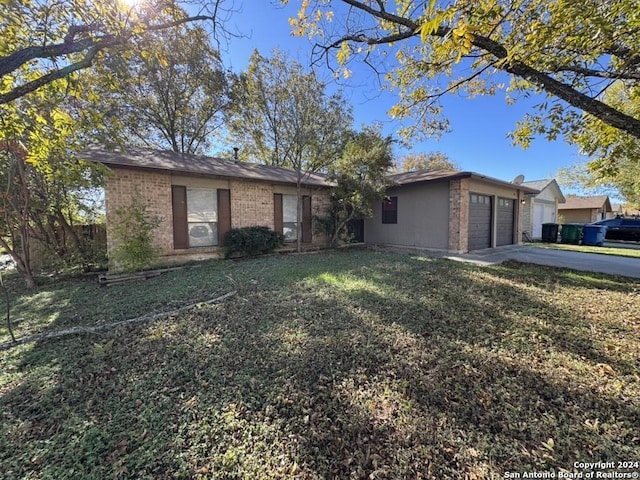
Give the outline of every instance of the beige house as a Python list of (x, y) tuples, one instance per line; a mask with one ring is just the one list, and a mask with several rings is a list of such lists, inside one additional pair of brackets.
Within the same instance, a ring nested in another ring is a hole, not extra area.
[(117, 246), (113, 235), (113, 226), (117, 210), (129, 206), (136, 191), (145, 201), (149, 212), (161, 217), (161, 224), (155, 233), (155, 241), (161, 250), (160, 264), (221, 257), (224, 235), (229, 229), (250, 226), (265, 226), (284, 234), (287, 241), (296, 241), (298, 228), (302, 231), (303, 249), (327, 245), (327, 236), (313, 232), (313, 215), (324, 215), (329, 204), (329, 184), (322, 175), (306, 174), (302, 180), (302, 223), (297, 222), (297, 171), (279, 167), (272, 167), (230, 160), (147, 149), (129, 148), (125, 151), (111, 152), (96, 147), (85, 150), (82, 155), (84, 159), (104, 164), (111, 172), (105, 179), (105, 195), (107, 226), (107, 248), (109, 253)]
[(605, 195), (601, 196), (586, 197), (574, 196), (567, 196), (566, 202), (558, 207), (561, 223), (591, 223), (608, 218), (612, 210), (611, 204), (608, 196)]
[(558, 184), (555, 179), (547, 179), (527, 182), (522, 182), (521, 185), (536, 189), (539, 193), (525, 195), (525, 202), (522, 206), (523, 224), (523, 231), (530, 239), (537, 240), (542, 239), (542, 225), (546, 223), (558, 223), (558, 205), (567, 202)]
[(538, 190), (525, 186), (499, 180), (475, 173), (441, 170), (424, 170), (398, 174), (391, 177), (393, 184), (387, 191), (388, 198), (376, 206), (373, 217), (364, 221), (364, 240), (369, 244), (437, 250), (459, 253), (486, 248), (521, 243), (522, 231), (522, 217), (521, 206), (526, 194), (536, 194)]

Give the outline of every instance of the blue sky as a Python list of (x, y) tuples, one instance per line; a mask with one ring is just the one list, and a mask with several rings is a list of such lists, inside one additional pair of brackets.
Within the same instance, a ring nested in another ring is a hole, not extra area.
[[(414, 144), (411, 150), (416, 152), (443, 151), (463, 169), (509, 181), (522, 173), (527, 181), (553, 177), (559, 168), (584, 162), (577, 149), (560, 140), (551, 143), (541, 138), (534, 141), (527, 150), (512, 145), (507, 133), (515, 128), (515, 124), (537, 100), (532, 98), (513, 105), (507, 105), (504, 92), (499, 92), (496, 96), (467, 99), (451, 95), (443, 102), (445, 115), (451, 123), (451, 132), (443, 135), (439, 140), (433, 139)], [(249, 38), (232, 38), (224, 51), (225, 63), (235, 71), (243, 70), (252, 51), (256, 48), (265, 56), (274, 48), (280, 49), (305, 66), (310, 64), (311, 44), (306, 38), (291, 37), (288, 18), (295, 14), (298, 2), (292, 0), (287, 8), (274, 7), (274, 3), (263, 0), (245, 1), (242, 10), (232, 16), (229, 26), (244, 34)], [(365, 67), (353, 69), (353, 75), (347, 84), (341, 82), (344, 95), (354, 106), (355, 127), (381, 121), (384, 125), (385, 133), (394, 134), (400, 126), (390, 120), (386, 113), (397, 99), (391, 92), (382, 91), (371, 71)], [(322, 79), (330, 78), (328, 72), (318, 71)], [(396, 154), (401, 157), (407, 151), (398, 148)]]

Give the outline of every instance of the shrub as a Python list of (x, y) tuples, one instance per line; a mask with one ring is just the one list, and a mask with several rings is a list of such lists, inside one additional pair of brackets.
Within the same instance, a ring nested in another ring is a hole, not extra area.
[(247, 227), (231, 229), (225, 234), (224, 243), (226, 249), (225, 256), (227, 258), (236, 253), (251, 256), (270, 252), (284, 244), (284, 236), (264, 226)]
[(153, 242), (153, 231), (161, 224), (161, 218), (148, 212), (147, 207), (140, 195), (135, 192), (129, 205), (115, 210), (116, 222), (113, 231), (118, 245), (112, 252), (114, 262), (117, 270), (132, 271), (142, 270), (149, 267), (159, 254), (159, 247)]

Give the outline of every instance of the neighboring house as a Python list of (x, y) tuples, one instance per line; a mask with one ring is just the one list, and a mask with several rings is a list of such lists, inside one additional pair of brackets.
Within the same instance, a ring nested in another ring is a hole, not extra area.
[(622, 205), (620, 204), (611, 204), (612, 210), (611, 212), (607, 212), (607, 216), (606, 217), (607, 219), (611, 218), (615, 218), (624, 215), (624, 211)]
[(612, 211), (612, 207), (608, 196), (605, 195), (601, 196), (586, 197), (574, 196), (567, 196), (564, 204), (558, 206), (559, 215), (562, 221), (559, 223), (590, 223), (608, 218)]
[(390, 176), (393, 185), (388, 188), (386, 200), (375, 206), (373, 217), (364, 220), (364, 238), (366, 243), (372, 244), (460, 252), (520, 243), (522, 235), (522, 222), (521, 203), (527, 194), (538, 193), (536, 189), (499, 180), (475, 173), (443, 170), (423, 170)]
[(542, 225), (545, 223), (558, 223), (558, 205), (567, 202), (555, 178), (535, 181), (523, 182), (520, 184), (540, 191), (536, 194), (529, 194), (525, 195), (525, 202), (522, 206), (523, 222), (523, 232), (527, 234), (531, 239), (542, 239)]
[(327, 236), (314, 233), (312, 216), (324, 214), (329, 204), (329, 184), (322, 175), (305, 174), (302, 181), (302, 223), (297, 222), (297, 172), (293, 170), (209, 157), (183, 154), (168, 151), (134, 148), (111, 152), (95, 147), (83, 151), (82, 159), (104, 164), (112, 173), (105, 178), (105, 195), (107, 226), (107, 247), (109, 253), (117, 246), (113, 234), (113, 226), (116, 221), (116, 210), (130, 205), (136, 191), (144, 200), (149, 212), (161, 217), (161, 224), (155, 232), (155, 242), (160, 247), (161, 263), (179, 262), (220, 256), (224, 235), (231, 228), (264, 225), (284, 234), (287, 241), (295, 241), (298, 228), (302, 231), (303, 248), (327, 245)]
[(612, 204), (612, 212), (608, 214), (607, 218), (615, 218), (620, 216), (625, 217), (629, 217), (633, 218), (636, 217), (640, 217), (640, 210), (632, 208), (626, 205), (618, 204)]

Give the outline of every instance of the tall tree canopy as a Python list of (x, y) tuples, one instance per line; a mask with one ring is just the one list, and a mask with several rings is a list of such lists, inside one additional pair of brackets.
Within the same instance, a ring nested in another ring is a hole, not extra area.
[[(232, 142), (240, 147), (244, 158), (248, 158), (270, 165), (284, 166), (295, 169), (297, 173), (298, 206), (297, 211), (299, 225), (302, 220), (302, 198), (301, 187), (306, 174), (325, 170), (340, 156), (347, 132), (351, 131), (352, 117), (351, 108), (339, 92), (329, 96), (326, 90), (326, 85), (318, 79), (314, 73), (305, 71), (301, 64), (288, 60), (282, 52), (274, 51), (270, 58), (264, 57), (255, 50), (250, 59), (247, 71), (240, 76), (234, 87), (234, 106), (229, 127)], [(301, 229), (297, 229), (297, 246), (301, 250)]]
[[(324, 56), (333, 52), (344, 69), (352, 57), (358, 57), (386, 74), (386, 79), (400, 90), (402, 101), (390, 112), (397, 117), (416, 116), (423, 132), (431, 132), (442, 125), (438, 120), (440, 112), (439, 98), (444, 94), (463, 90), (472, 95), (494, 93), (504, 79), (493, 74), (503, 71), (511, 75), (511, 90), (527, 95), (534, 92), (544, 92), (550, 100), (539, 105), (539, 110), (520, 124), (514, 138), (525, 145), (535, 131), (543, 131), (550, 137), (569, 132), (584, 121), (581, 111), (608, 125), (633, 137), (640, 138), (640, 117), (605, 101), (601, 94), (616, 81), (635, 87), (640, 80), (640, 11), (637, 2), (624, 0), (450, 0), (302, 0), (298, 16), (290, 20), (295, 34), (319, 36), (322, 43), (315, 52)], [(389, 61), (389, 53), (395, 54), (395, 61)]]
[(97, 62), (97, 71), (91, 75), (95, 95), (101, 99), (96, 108), (110, 118), (110, 140), (121, 138), (123, 142), (193, 154), (202, 154), (207, 150), (224, 121), (224, 115), (231, 102), (230, 89), (219, 53), (211, 46), (208, 33), (200, 26), (185, 26), (172, 29), (150, 32), (127, 52)]
[[(198, 2), (182, 2), (171, 0), (149, 0), (133, 6), (122, 0), (61, 0), (54, 2), (46, 2), (30, 0), (1, 0), (2, 12), (0, 19), (0, 105), (10, 102), (53, 82), (60, 80), (62, 89), (70, 75), (91, 66), (97, 55), (103, 51), (120, 49), (129, 46), (149, 32), (162, 30), (197, 21), (206, 21), (215, 32), (229, 8), (224, 6), (226, 0), (213, 0)], [(199, 15), (189, 15), (180, 7), (182, 3), (201, 8)]]
[(328, 94), (326, 86), (313, 72), (307, 72), (300, 63), (288, 60), (281, 51), (272, 51), (271, 57), (264, 57), (257, 50), (252, 53), (247, 70), (238, 79), (234, 88), (234, 104), (229, 125), (230, 141), (240, 147), (242, 156), (270, 165), (285, 166), (303, 172), (317, 172), (323, 170), (340, 155), (345, 133), (351, 131), (352, 115), (351, 108), (340, 93)]
[(457, 164), (448, 157), (445, 153), (436, 151), (426, 153), (422, 152), (408, 154), (401, 158), (399, 164), (399, 171), (406, 172), (428, 169), (433, 170), (458, 170), (461, 168)]
[[(588, 192), (605, 192), (610, 195), (620, 196), (633, 206), (640, 206), (640, 139), (598, 121), (592, 117), (586, 117), (580, 127), (570, 134), (572, 140), (590, 160), (584, 164), (571, 166), (560, 171), (559, 179), (568, 186)], [(615, 82), (603, 95), (604, 101), (634, 116), (640, 116), (640, 86), (631, 87), (623, 82)]]

